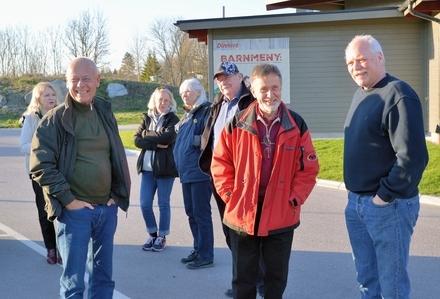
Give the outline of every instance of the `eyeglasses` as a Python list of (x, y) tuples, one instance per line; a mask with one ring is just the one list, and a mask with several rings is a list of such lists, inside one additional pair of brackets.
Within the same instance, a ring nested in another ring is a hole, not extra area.
[(91, 83), (93, 79), (89, 77), (85, 76), (86, 77), (77, 78), (79, 77), (69, 78), (68, 77), (67, 81), (75, 85), (79, 83), (81, 80), (81, 82), (86, 84)]

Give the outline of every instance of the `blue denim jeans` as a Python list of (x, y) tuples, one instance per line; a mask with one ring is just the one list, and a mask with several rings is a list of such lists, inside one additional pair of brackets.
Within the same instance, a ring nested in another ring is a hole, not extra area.
[(182, 183), (182, 187), (184, 204), (194, 242), (193, 241), (194, 250), (197, 251), (200, 258), (205, 261), (213, 261), (213, 248), (214, 244), (213, 231), (213, 227), (210, 202), (212, 193), (210, 183), (209, 181), (201, 181), (203, 182), (187, 183)]
[[(152, 171), (143, 171), (142, 174), (140, 194), (140, 201), (141, 209), (148, 233), (152, 234), (158, 232), (158, 236), (164, 236), (169, 234), (170, 228), (171, 209), (170, 208), (170, 197), (175, 177), (163, 178), (154, 178)], [(158, 204), (160, 213), (159, 228), (159, 232), (158, 229), (157, 224), (153, 209), (153, 200), (157, 189)]]
[(115, 284), (112, 278), (112, 268), (113, 242), (117, 224), (117, 205), (95, 205), (94, 209), (84, 208), (77, 210), (70, 210), (64, 209), (61, 215), (57, 218), (58, 244), (59, 249), (63, 262), (63, 269), (60, 281), (60, 298), (83, 298), (83, 294), (85, 289), (84, 278), (89, 247), (89, 240), (92, 239), (92, 264), (88, 264), (89, 274), (89, 281), (88, 298), (112, 298)]
[(419, 196), (406, 199), (396, 199), (387, 205), (379, 206), (372, 202), (372, 196), (364, 196), (349, 191), (348, 202), (345, 212), (346, 223), (352, 249), (357, 275), (357, 280), (360, 285), (361, 298), (408, 299), (410, 292), (410, 283), (407, 268), (409, 257), (409, 250), (412, 233), (416, 224), (420, 207), (419, 202)]

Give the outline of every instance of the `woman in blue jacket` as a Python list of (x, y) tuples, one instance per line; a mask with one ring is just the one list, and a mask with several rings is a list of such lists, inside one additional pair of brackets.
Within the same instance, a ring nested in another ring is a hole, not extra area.
[[(141, 151), (137, 163), (137, 171), (142, 174), (140, 194), (140, 199), (141, 209), (149, 236), (142, 249), (146, 251), (153, 251), (160, 252), (165, 248), (166, 242), (166, 236), (170, 231), (170, 220), (171, 216), (170, 199), (172, 188), (177, 172), (174, 162), (173, 153), (173, 146), (176, 138), (175, 127), (179, 120), (175, 113), (176, 111), (176, 103), (171, 92), (167, 89), (161, 88), (157, 88), (151, 96), (148, 105), (148, 112), (144, 114), (144, 117), (135, 135), (135, 144)], [(158, 228), (153, 209), (153, 200), (157, 190), (158, 202), (160, 214), (159, 226)]]
[(211, 196), (210, 177), (200, 170), (198, 163), (201, 151), (200, 146), (201, 135), (204, 129), (205, 123), (209, 113), (210, 105), (206, 97), (206, 93), (200, 82), (197, 79), (193, 78), (184, 81), (180, 87), (180, 94), (184, 103), (185, 115), (176, 127), (177, 133), (176, 143), (174, 149), (174, 156), (182, 187), (184, 201), (185, 211), (188, 217), (190, 229), (194, 240), (193, 244), (194, 248), (188, 256), (181, 259), (182, 263), (186, 264), (187, 268), (192, 269), (204, 268), (213, 266), (213, 228), (210, 202)]

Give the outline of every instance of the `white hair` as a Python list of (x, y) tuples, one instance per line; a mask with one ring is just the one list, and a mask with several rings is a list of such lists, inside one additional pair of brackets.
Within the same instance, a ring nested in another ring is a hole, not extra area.
[(183, 81), (180, 86), (179, 91), (181, 95), (186, 90), (198, 92), (199, 96), (197, 99), (197, 103), (199, 104), (203, 103), (207, 101), (207, 98), (205, 90), (203, 86), (199, 80), (195, 78), (191, 78)]
[(384, 56), (382, 48), (379, 42), (371, 35), (356, 35), (349, 43), (346, 48), (345, 50), (345, 54), (346, 60), (348, 55), (347, 55), (353, 44), (359, 41), (363, 41), (367, 43), (368, 43), (369, 47), (370, 47), (371, 51), (377, 54), (382, 54), (382, 56)]

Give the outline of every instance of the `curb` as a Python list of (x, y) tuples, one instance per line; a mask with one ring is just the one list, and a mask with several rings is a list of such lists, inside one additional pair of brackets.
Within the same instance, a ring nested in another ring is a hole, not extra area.
[[(343, 182), (333, 181), (329, 180), (317, 179), (317, 186), (326, 188), (335, 189), (343, 191), (347, 191)], [(420, 195), (420, 203), (423, 204), (438, 206), (440, 207), (440, 197), (431, 196), (427, 195)], [(137, 155), (141, 152), (137, 150), (125, 149), (127, 155), (132, 156)]]
[[(321, 187), (329, 188), (334, 189), (346, 191), (345, 184), (342, 182), (328, 180), (318, 179), (317, 181), (317, 185)], [(440, 197), (431, 196), (427, 195), (420, 195), (420, 203), (423, 204), (438, 206), (440, 207)]]

